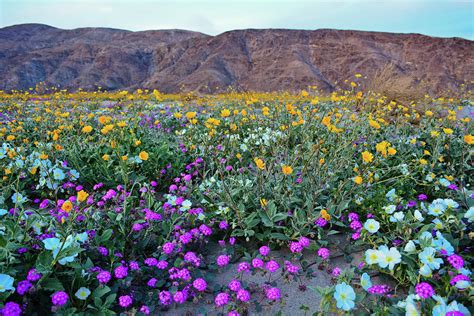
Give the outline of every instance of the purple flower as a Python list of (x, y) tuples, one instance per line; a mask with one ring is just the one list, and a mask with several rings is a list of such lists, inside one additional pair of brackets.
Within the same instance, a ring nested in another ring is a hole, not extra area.
[(263, 256), (267, 256), (270, 252), (270, 248), (267, 246), (263, 246), (259, 248), (259, 253)]
[(271, 259), (268, 263), (267, 261), (266, 268), (267, 270), (272, 273), (275, 272), (279, 269), (279, 265), (276, 261), (272, 260)]
[(209, 227), (203, 224), (201, 226), (200, 224), (199, 231), (205, 236), (210, 236), (212, 233), (212, 229)]
[(132, 230), (136, 232), (141, 231), (144, 227), (145, 226), (139, 223), (135, 223), (134, 225), (133, 223)]
[(243, 289), (239, 289), (237, 292), (237, 296), (236, 294), (237, 299), (243, 302), (248, 302), (250, 299), (250, 294), (247, 290)]
[(227, 305), (229, 301), (229, 294), (225, 293), (219, 293), (215, 298), (215, 304), (220, 307), (223, 306)]
[(462, 257), (456, 254), (451, 254), (447, 259), (450, 264), (456, 269), (460, 269), (463, 268), (464, 264), (464, 261)]
[(163, 270), (167, 268), (168, 266), (168, 262), (164, 260), (160, 260), (157, 264), (156, 267), (161, 270)]
[(362, 228), (362, 224), (361, 222), (357, 220), (353, 220), (350, 224), (351, 225), (349, 225), (351, 229), (356, 231), (361, 228)]
[(423, 282), (416, 285), (415, 290), (416, 294), (422, 298), (422, 299), (426, 299), (432, 297), (435, 293), (435, 292), (433, 288), (430, 284), (426, 282)]
[(315, 226), (316, 225), (322, 228), (323, 227), (324, 227), (329, 223), (323, 218), (322, 217), (318, 218), (315, 222)]
[(285, 261), (285, 268), (289, 273), (294, 274), (298, 273), (299, 271), (299, 267), (293, 264), (289, 261)]
[(159, 293), (159, 299), (161, 304), (166, 306), (171, 304), (172, 302), (172, 297), (169, 291), (163, 291)]
[(458, 189), (458, 187), (454, 184), (450, 184), (447, 188), (451, 190), (457, 191)]
[(140, 269), (139, 266), (138, 262), (134, 261), (130, 261), (129, 265), (131, 270), (134, 271), (136, 271)]
[(240, 272), (250, 272), (250, 270), (251, 268), (249, 263), (247, 262), (242, 262), (240, 263), (239, 263), (237, 271)]
[(199, 278), (195, 280), (194, 279), (193, 286), (197, 291), (202, 292), (206, 290), (207, 286), (207, 284), (205, 280), (201, 278)]
[(68, 297), (69, 298), (67, 293), (63, 291), (57, 291), (59, 292), (55, 292), (52, 296), (52, 301), (53, 305), (57, 306), (61, 306), (65, 305), (68, 301)]
[(178, 291), (173, 295), (173, 299), (176, 303), (180, 304), (183, 304), (187, 299), (187, 293), (184, 291)]
[(107, 271), (102, 271), (97, 274), (97, 279), (101, 284), (105, 284), (109, 282), (111, 278), (111, 274)]
[(142, 305), (140, 309), (140, 312), (146, 315), (149, 315), (150, 314), (150, 310), (148, 306), (146, 305)]
[(228, 229), (228, 225), (227, 221), (224, 220), (219, 223), (219, 227), (221, 230), (225, 230)]
[(462, 274), (461, 274), (454, 276), (450, 281), (450, 285), (455, 286), (457, 282), (462, 281), (466, 281), (470, 282), (470, 278), (469, 277)]
[(407, 207), (411, 208), (415, 206), (416, 206), (417, 202), (413, 200), (410, 200), (409, 202), (408, 200)]
[(262, 268), (264, 265), (264, 263), (262, 259), (258, 258), (254, 258), (252, 261), (252, 264), (253, 268)]
[(229, 263), (230, 257), (226, 255), (220, 255), (219, 257), (218, 255), (216, 262), (217, 260), (217, 264), (219, 267), (223, 267), (225, 266)]
[(122, 279), (128, 276), (128, 268), (122, 265), (115, 268), (114, 273), (115, 277), (118, 279)]
[(98, 249), (99, 253), (103, 256), (108, 256), (109, 252), (107, 248), (102, 246), (99, 246)]
[(323, 247), (319, 249), (317, 253), (319, 257), (320, 257), (324, 260), (328, 259), (330, 255), (330, 251), (326, 248)]
[(276, 301), (280, 299), (281, 295), (279, 288), (273, 287), (266, 290), (266, 295), (267, 299), (274, 301)]
[(348, 215), (348, 218), (350, 222), (354, 221), (358, 221), (359, 219), (359, 217), (357, 213), (350, 212)]
[(228, 283), (228, 288), (232, 291), (236, 292), (237, 291), (241, 288), (241, 283), (237, 280), (233, 279), (235, 280), (230, 281), (229, 285)]
[(42, 274), (37, 272), (37, 270), (33, 268), (29, 270), (27, 276), (27, 280), (34, 282), (40, 279), (42, 275)]
[(169, 254), (168, 255), (172, 253), (174, 249), (174, 244), (169, 242), (166, 242), (163, 246), (163, 250), (165, 254)]
[(340, 275), (341, 271), (342, 270), (338, 267), (335, 267), (332, 272), (332, 275), (336, 277)]
[(148, 258), (144, 260), (145, 265), (146, 265), (150, 267), (152, 266), (156, 266), (158, 264), (158, 260), (155, 258)]
[(290, 251), (293, 253), (298, 253), (302, 252), (303, 248), (303, 246), (298, 242), (291, 242), (290, 245)]
[(124, 295), (119, 297), (119, 305), (124, 308), (128, 307), (128, 306), (132, 305), (133, 301), (131, 296), (129, 295)]
[(358, 240), (360, 237), (360, 232), (356, 232), (352, 234), (351, 237), (353, 240)]
[(20, 316), (22, 311), (20, 305), (14, 302), (7, 302), (4, 306), (0, 311), (0, 314), (4, 316)]
[(419, 194), (418, 196), (418, 200), (421, 201), (427, 200), (427, 195), (423, 194)]
[(368, 288), (367, 290), (370, 294), (379, 295), (384, 295), (390, 291), (390, 288), (386, 285), (373, 285), (373, 286)]
[(309, 239), (306, 237), (300, 237), (299, 242), (302, 247), (306, 248), (310, 246), (310, 239)]
[(22, 296), (32, 288), (32, 284), (27, 280), (25, 280), (18, 282), (18, 284), (16, 290), (20, 296)]
[(147, 283), (147, 284), (149, 287), (153, 287), (153, 288), (155, 287), (158, 280), (155, 278), (151, 278)]

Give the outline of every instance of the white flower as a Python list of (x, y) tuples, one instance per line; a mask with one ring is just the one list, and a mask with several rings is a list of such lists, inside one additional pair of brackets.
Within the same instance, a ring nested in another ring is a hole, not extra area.
[(420, 267), (419, 271), (420, 275), (424, 276), (425, 277), (431, 277), (432, 275), (432, 271), (428, 265), (424, 264)]
[(404, 213), (400, 211), (401, 212), (396, 212), (389, 218), (390, 222), (402, 222), (404, 218), (405, 214)]
[(414, 242), (411, 240), (405, 245), (404, 250), (405, 251), (410, 253), (411, 252), (412, 252), (416, 251), (416, 247)]
[(455, 209), (459, 207), (459, 204), (455, 201), (451, 199), (444, 199), (444, 203), (448, 208)]
[(387, 246), (381, 246), (379, 249), (382, 254), (381, 258), (378, 263), (381, 268), (386, 268), (388, 266), (389, 270), (393, 270), (395, 265), (401, 262), (401, 255), (398, 250), (394, 247), (391, 247), (389, 250)]
[(471, 206), (468, 210), (464, 215), (464, 218), (467, 218), (469, 223), (470, 223), (474, 222), (474, 206)]
[(372, 249), (368, 249), (365, 253), (365, 259), (368, 265), (376, 264), (378, 263), (381, 257), (381, 255), (380, 251)]
[(376, 233), (379, 229), (380, 227), (380, 223), (377, 221), (373, 219), (369, 219), (365, 222), (364, 227), (365, 229), (371, 233)]
[(451, 184), (450, 181), (449, 181), (446, 179), (443, 178), (439, 180), (439, 183), (445, 187), (449, 186)]
[(390, 190), (388, 193), (387, 191), (386, 198), (387, 198), (391, 201), (394, 201), (397, 196), (396, 193), (395, 189)]
[(91, 293), (91, 292), (88, 288), (82, 287), (80, 288), (79, 288), (75, 294), (76, 297), (81, 300), (86, 300)]
[(419, 210), (415, 210), (414, 215), (414, 217), (417, 221), (422, 222), (423, 222), (424, 218), (422, 215), (422, 214)]
[(392, 214), (396, 209), (396, 206), (394, 205), (391, 205), (383, 207), (384, 211), (388, 214)]

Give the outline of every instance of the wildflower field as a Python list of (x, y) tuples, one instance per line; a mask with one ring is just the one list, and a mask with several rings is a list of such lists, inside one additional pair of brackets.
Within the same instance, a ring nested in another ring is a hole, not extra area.
[[(426, 97), (415, 102), (394, 101), (381, 95), (350, 90), (323, 96), (310, 89), (297, 93), (228, 93), (209, 96), (169, 95), (147, 90), (109, 92), (61, 91), (0, 93), (0, 307), (2, 315), (92, 315), (204, 314), (215, 315), (286, 314), (295, 302), (286, 290), (292, 288), (314, 298), (314, 303), (297, 306), (295, 314), (414, 315), (471, 315), (473, 294), (471, 275), (474, 210), (474, 129), (471, 96), (455, 99)], [(325, 286), (307, 285), (326, 278)], [(222, 274), (232, 276), (224, 282)]]

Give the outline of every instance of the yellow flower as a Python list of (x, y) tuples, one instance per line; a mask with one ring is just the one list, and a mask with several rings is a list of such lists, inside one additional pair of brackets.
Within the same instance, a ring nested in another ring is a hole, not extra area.
[(449, 128), (443, 128), (444, 133), (448, 135), (449, 135), (453, 134), (453, 130)]
[(144, 161), (148, 160), (149, 156), (149, 154), (145, 151), (141, 151), (139, 154), (139, 158)]
[(104, 154), (102, 157), (102, 158), (104, 161), (108, 161), (110, 158), (111, 157), (107, 154)]
[(433, 112), (428, 110), (428, 111), (425, 112), (425, 115), (430, 117), (433, 116)]
[(195, 118), (197, 113), (195, 112), (187, 112), (186, 114), (186, 118), (190, 120)]
[(44, 160), (48, 159), (48, 155), (44, 153), (43, 152), (40, 156), (40, 159)]
[(13, 141), (15, 138), (15, 136), (13, 135), (8, 135), (7, 137), (7, 141)]
[(220, 114), (222, 118), (223, 116), (224, 118), (230, 116), (231, 113), (230, 110), (227, 109), (223, 109)]
[(139, 140), (135, 140), (135, 146), (140, 146), (142, 142)]
[(331, 218), (331, 216), (327, 213), (328, 212), (324, 209), (320, 211), (320, 216), (327, 221), (329, 221)]
[(373, 161), (373, 154), (367, 151), (363, 151), (365, 152), (362, 152), (362, 158), (365, 163), (369, 163)]
[(282, 171), (285, 175), (289, 175), (293, 173), (293, 171), (292, 167), (287, 165), (283, 165), (282, 167)]
[(262, 198), (260, 199), (260, 203), (262, 207), (266, 207), (267, 206), (267, 202), (266, 199)]
[(376, 151), (382, 154), (383, 157), (386, 157), (387, 153), (388, 150), (387, 150), (390, 145), (390, 143), (386, 141), (383, 141), (376, 144)]
[(254, 161), (258, 169), (263, 170), (265, 168), (265, 164), (262, 159), (258, 158), (255, 158)]
[(472, 135), (465, 135), (464, 138), (464, 142), (469, 145), (473, 145), (474, 143), (474, 136)]
[(178, 112), (176, 112), (175, 114), (174, 112), (174, 117), (178, 119), (180, 119), (182, 116), (182, 114)]
[(362, 184), (363, 180), (364, 179), (360, 176), (356, 176), (353, 180), (355, 183), (359, 185)]
[(320, 158), (319, 163), (321, 165), (323, 165), (325, 163), (325, 159), (324, 158)]
[(395, 148), (391, 147), (388, 149), (388, 154), (391, 155), (395, 155), (397, 152)]
[(62, 204), (61, 209), (66, 212), (70, 212), (72, 210), (73, 206), (71, 202), (70, 201), (66, 201)]
[(237, 153), (236, 156), (237, 159), (241, 159), (242, 155), (239, 153)]
[(431, 131), (431, 137), (435, 138), (439, 136), (439, 132), (435, 131)]
[(121, 157), (122, 161), (125, 161), (129, 158), (125, 155)]
[(369, 120), (369, 124), (372, 128), (379, 129), (381, 128), (380, 124), (377, 121), (373, 120)]
[(420, 164), (424, 165), (428, 165), (426, 164), (428, 163), (426, 159), (421, 159), (419, 160)]
[(85, 133), (90, 133), (92, 130), (93, 129), (92, 126), (86, 125), (88, 126), (85, 126), (82, 128), (82, 132)]
[(84, 201), (88, 198), (89, 194), (83, 190), (82, 190), (77, 193), (77, 199), (79, 202), (83, 202)]
[(362, 76), (362, 75), (358, 73), (356, 74), (355, 75), (356, 78), (361, 78)]

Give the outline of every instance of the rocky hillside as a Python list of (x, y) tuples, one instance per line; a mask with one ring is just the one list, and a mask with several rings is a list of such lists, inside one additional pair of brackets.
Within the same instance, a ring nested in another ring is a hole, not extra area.
[(402, 80), (413, 87), (421, 83), (433, 91), (439, 91), (458, 88), (461, 83), (474, 81), (474, 41), (458, 38), (437, 38), (416, 34), (402, 34), (321, 29), (315, 30), (252, 29), (231, 31), (214, 36), (183, 30), (164, 30), (135, 32), (104, 28), (85, 28), (65, 30), (39, 24), (23, 24), (0, 29), (0, 90), (26, 89), (42, 82), (62, 88), (74, 89), (78, 88), (95, 89), (99, 86), (109, 89), (155, 88), (165, 92), (190, 91), (211, 92), (231, 86), (237, 89), (266, 91), (303, 89), (309, 85), (315, 85), (328, 91), (334, 89), (336, 81), (340, 83), (358, 73), (371, 77), (388, 65), (392, 65), (391, 77)]

